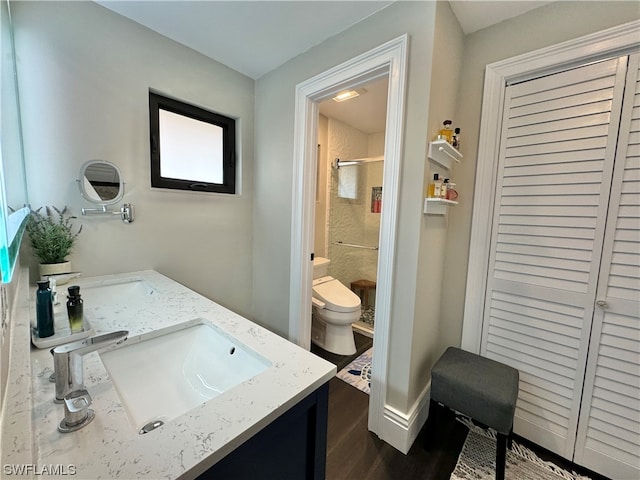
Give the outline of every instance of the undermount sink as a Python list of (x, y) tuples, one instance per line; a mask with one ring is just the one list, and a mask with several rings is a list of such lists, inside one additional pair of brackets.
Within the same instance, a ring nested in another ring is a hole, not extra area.
[(100, 353), (101, 358), (134, 427), (140, 433), (145, 433), (181, 415), (237, 385), (254, 377), (269, 368), (271, 362), (206, 321), (198, 319), (187, 323), (155, 331), (127, 341), (122, 347)]
[(110, 283), (103, 283), (92, 285), (86, 285), (82, 287), (81, 294), (85, 302), (89, 305), (108, 303), (129, 303), (146, 299), (158, 293), (152, 286), (142, 279), (131, 279)]

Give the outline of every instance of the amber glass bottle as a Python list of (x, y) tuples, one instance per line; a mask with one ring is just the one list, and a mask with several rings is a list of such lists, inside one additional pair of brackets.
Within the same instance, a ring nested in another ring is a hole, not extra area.
[(449, 143), (452, 144), (453, 142), (453, 137), (454, 131), (452, 128), (452, 121), (450, 120), (445, 120), (443, 123), (443, 128), (439, 131), (439, 135)]

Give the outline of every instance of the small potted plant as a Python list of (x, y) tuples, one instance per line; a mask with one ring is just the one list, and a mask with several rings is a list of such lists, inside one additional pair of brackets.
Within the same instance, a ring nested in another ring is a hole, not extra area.
[(73, 247), (75, 240), (82, 230), (82, 225), (74, 234), (74, 227), (71, 221), (77, 217), (66, 215), (67, 209), (66, 205), (62, 210), (55, 207), (45, 207), (45, 214), (41, 213), (42, 207), (36, 210), (32, 210), (26, 228), (34, 252), (40, 261), (40, 276), (46, 276), (71, 272), (71, 265), (67, 258)]

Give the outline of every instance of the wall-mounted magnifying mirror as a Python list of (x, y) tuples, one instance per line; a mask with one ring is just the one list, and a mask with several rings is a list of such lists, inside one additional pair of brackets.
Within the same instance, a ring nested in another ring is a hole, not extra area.
[(109, 205), (114, 204), (121, 200), (124, 194), (124, 184), (120, 171), (116, 165), (110, 162), (101, 160), (92, 160), (83, 164), (80, 170), (78, 181), (79, 188), (83, 197), (90, 202), (103, 205)]
[(108, 210), (107, 206), (112, 205), (120, 201), (124, 195), (124, 183), (122, 175), (118, 167), (114, 164), (110, 162), (102, 160), (91, 160), (83, 164), (80, 169), (79, 176), (77, 180), (80, 191), (83, 197), (88, 201), (99, 205), (101, 208), (82, 208), (82, 215), (90, 215), (109, 214), (120, 215), (121, 219), (126, 223), (131, 223), (133, 220), (133, 209), (132, 205), (127, 203), (123, 205), (119, 211), (113, 212)]

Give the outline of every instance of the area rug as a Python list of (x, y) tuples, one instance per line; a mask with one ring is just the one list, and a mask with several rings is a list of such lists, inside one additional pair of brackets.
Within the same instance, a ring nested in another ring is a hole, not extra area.
[[(451, 476), (451, 480), (493, 480), (495, 476), (495, 466), (496, 444), (495, 433), (490, 430), (485, 430), (476, 426), (468, 420), (460, 419), (470, 430), (455, 468)], [(507, 450), (507, 456), (505, 476), (505, 480), (589, 480), (589, 477), (582, 476), (565, 470), (554, 464), (541, 459), (532, 451), (514, 441), (511, 450)]]
[(338, 372), (337, 377), (349, 384), (368, 394), (370, 393), (371, 367), (373, 349), (370, 348), (354, 360), (339, 372)]

